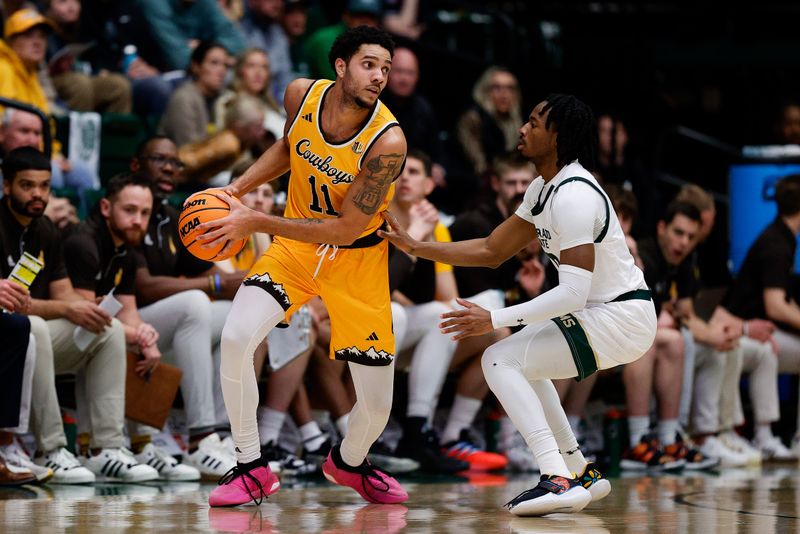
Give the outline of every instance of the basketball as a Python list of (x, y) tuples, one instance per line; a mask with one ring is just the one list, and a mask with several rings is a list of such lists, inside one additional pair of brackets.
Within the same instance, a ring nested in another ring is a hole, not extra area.
[(214, 221), (226, 216), (230, 210), (229, 204), (212, 193), (204, 192), (190, 196), (184, 203), (178, 223), (180, 237), (183, 244), (190, 253), (200, 259), (208, 261), (219, 261), (229, 258), (242, 250), (247, 242), (246, 238), (241, 239), (230, 248), (225, 254), (220, 254), (228, 241), (212, 248), (203, 248), (201, 242), (197, 241), (197, 237), (202, 234), (195, 228), (204, 223)]

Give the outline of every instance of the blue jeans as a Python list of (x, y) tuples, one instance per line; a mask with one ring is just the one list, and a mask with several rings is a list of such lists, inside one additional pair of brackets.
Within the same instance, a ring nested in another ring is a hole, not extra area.
[(65, 173), (61, 170), (60, 166), (54, 160), (51, 166), (52, 171), (51, 182), (52, 187), (70, 187), (75, 189), (80, 201), (80, 207), (83, 213), (88, 213), (89, 207), (85, 195), (86, 190), (100, 188), (99, 176), (86, 164), (80, 161), (69, 161), (72, 167), (70, 171)]
[(186, 77), (167, 76), (157, 75), (150, 77), (136, 80), (132, 80), (133, 107), (134, 113), (143, 116), (159, 116), (163, 114), (165, 110), (169, 99), (173, 91)]

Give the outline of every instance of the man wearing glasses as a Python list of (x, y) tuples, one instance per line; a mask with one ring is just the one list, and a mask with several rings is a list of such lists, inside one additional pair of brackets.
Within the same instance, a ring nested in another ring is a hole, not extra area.
[[(243, 278), (243, 272), (225, 273), (212, 263), (196, 259), (181, 245), (177, 223), (179, 212), (167, 202), (181, 177), (185, 165), (179, 160), (176, 144), (168, 137), (156, 136), (141, 142), (130, 164), (131, 171), (144, 173), (151, 178), (156, 196), (147, 231), (138, 252), (140, 257), (136, 277), (136, 296), (142, 320), (155, 326), (159, 333), (158, 345), (166, 361), (173, 363), (183, 370), (181, 385), (190, 443), (186, 462), (198, 469), (205, 478), (217, 479), (235, 465), (232, 442), (227, 432), (228, 424), (219, 384), (219, 344), (222, 328), (231, 305), (231, 300)], [(141, 434), (132, 438), (134, 448), (143, 448), (150, 439), (145, 429), (136, 429), (130, 434)]]

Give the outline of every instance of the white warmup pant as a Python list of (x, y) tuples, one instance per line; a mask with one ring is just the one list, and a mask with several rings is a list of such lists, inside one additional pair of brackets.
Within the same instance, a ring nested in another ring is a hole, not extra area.
[[(441, 313), (461, 308), (456, 302), (446, 303), (435, 301), (420, 305), (405, 307), (407, 324), (407, 331), (397, 344), (401, 351), (416, 344), (409, 372), (409, 401), (407, 412), (408, 417), (425, 417), (430, 424), (457, 345), (449, 335), (442, 334), (438, 328)], [(490, 311), (501, 308), (504, 302), (504, 294), (498, 290), (487, 290), (465, 299)]]
[(193, 432), (207, 432), (213, 430), (216, 425), (227, 422), (219, 381), (219, 347), (222, 328), (231, 304), (229, 300), (211, 302), (206, 294), (199, 290), (191, 290), (175, 294), (139, 309), (142, 320), (154, 326), (159, 333), (158, 345), (164, 356), (164, 361), (182, 369), (181, 390), (185, 406), (187, 428)]
[(739, 342), (736, 365), (726, 366), (720, 401), (720, 431), (726, 431), (744, 423), (739, 383), (742, 374), (749, 373), (749, 391), (755, 424), (771, 423), (780, 419), (777, 381), (779, 361), (770, 343), (763, 343), (748, 337), (742, 337)]
[(688, 328), (680, 328), (684, 339), (684, 357), (683, 378), (679, 411), (679, 422), (684, 428), (688, 428), (691, 416), (695, 371), (695, 365), (697, 346), (691, 333)]
[[(800, 336), (779, 329), (772, 335), (778, 346), (778, 358), (779, 362), (778, 373), (800, 374)], [(798, 420), (797, 431), (800, 435), (800, 409), (798, 412)]]
[(423, 304), (404, 307), (407, 318), (407, 330), (402, 339), (397, 338), (397, 346), (402, 350), (415, 346), (409, 372), (409, 398), (407, 412), (408, 417), (423, 417), (430, 420), (432, 417), (457, 344), (447, 335), (440, 332), (438, 325), (441, 321), (440, 314), (453, 310), (451, 306), (444, 302), (434, 301)]

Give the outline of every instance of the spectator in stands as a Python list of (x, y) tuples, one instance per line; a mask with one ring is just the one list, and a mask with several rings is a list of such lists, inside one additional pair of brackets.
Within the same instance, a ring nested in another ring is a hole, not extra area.
[(177, 88), (170, 98), (167, 108), (159, 123), (159, 132), (171, 138), (180, 146), (202, 139), (213, 132), (212, 107), (214, 101), (223, 90), (230, 57), (222, 45), (211, 42), (202, 42), (193, 50), (189, 66), (190, 78)]
[(265, 107), (260, 99), (244, 94), (234, 99), (226, 111), (225, 122), (225, 129), (203, 139), (180, 147), (179, 158), (185, 165), (183, 189), (195, 191), (211, 185), (221, 187), (229, 183), (230, 171), (237, 161), (249, 159), (251, 155), (250, 151), (264, 142), (265, 132), (264, 127)]
[[(141, 357), (132, 371), (142, 377), (148, 378), (160, 361), (161, 353), (157, 344), (159, 332), (140, 317), (134, 294), (137, 263), (134, 248), (139, 245), (146, 230), (153, 204), (152, 181), (144, 174), (123, 174), (112, 178), (107, 185), (105, 198), (101, 199), (99, 207), (65, 242), (64, 247), (67, 270), (77, 293), (92, 302), (112, 291), (122, 307), (118, 315), (124, 329), (126, 344)], [(198, 480), (201, 476), (197, 469), (181, 464), (167, 452), (150, 443), (149, 437), (137, 440), (137, 433), (131, 431), (131, 447), (137, 460), (156, 469), (161, 479), (177, 481)], [(86, 400), (77, 395), (79, 402)], [(136, 424), (128, 427), (136, 429)]]
[(82, 6), (80, 0), (47, 0), (45, 3), (47, 16), (54, 25), (54, 30), (49, 37), (47, 54), (49, 73), (59, 96), (71, 110), (84, 111), (110, 112), (126, 114), (131, 112), (131, 84), (122, 74), (103, 71), (93, 72), (93, 66), (84, 61), (78, 61), (76, 54), (65, 47), (81, 44), (78, 25)]
[[(0, 339), (3, 339), (3, 357), (0, 361), (0, 372), (5, 380), (4, 388), (0, 393), (0, 485), (15, 486), (28, 483), (43, 482), (50, 479), (54, 474), (49, 468), (43, 468), (36, 474), (31, 470), (37, 468), (26, 455), (22, 462), (17, 461), (13, 433), (27, 431), (30, 412), (30, 399), (35, 365), (36, 341), (31, 332), (30, 320), (23, 313), (27, 312), (31, 301), (29, 291), (15, 280), (0, 278)], [(21, 463), (30, 465), (24, 468)]]
[[(480, 367), (480, 357), (486, 347), (509, 333), (505, 328), (466, 343), (454, 341), (439, 331), (437, 320), (440, 314), (457, 306), (455, 300), (459, 294), (452, 267), (417, 258), (413, 271), (393, 292), (393, 300), (404, 306), (408, 319), (406, 334), (398, 342), (400, 350), (413, 349), (409, 378), (409, 398), (403, 435), (398, 445), (397, 455), (417, 460), (426, 471), (455, 472), (462, 462), (479, 469), (498, 469), (506, 466), (506, 459), (500, 455), (486, 452), (475, 446), (468, 432), (489, 390)], [(411, 211), (419, 208), (433, 188), (430, 157), (418, 150), (409, 150), (403, 170), (397, 181), (396, 194), (392, 201), (392, 211), (404, 227), (409, 223)], [(460, 372), (454, 403), (442, 436), (442, 449), (438, 449), (438, 441), (430, 427), (447, 374), (450, 368)], [(466, 299), (491, 309), (502, 308), (503, 294), (494, 287)], [(440, 221), (424, 240), (451, 241), (450, 233)], [(393, 254), (405, 254), (397, 249)]]
[[(791, 453), (771, 431), (771, 423), (779, 419), (777, 383), (778, 362), (773, 347), (772, 333), (776, 327), (771, 322), (760, 319), (750, 319), (747, 324), (720, 304), (710, 314), (709, 324), (737, 334), (737, 344), (732, 350), (723, 352), (701, 343), (697, 343), (694, 362), (685, 361), (684, 380), (681, 404), (681, 420), (687, 419), (691, 410), (693, 438), (702, 448), (706, 455), (719, 457), (723, 465), (738, 465), (772, 459), (790, 459)], [(712, 195), (695, 184), (687, 184), (681, 188), (675, 200), (694, 205), (700, 213), (701, 223), (696, 238), (697, 247), (692, 254), (692, 270), (697, 284), (716, 304), (730, 284), (730, 275), (727, 269), (725, 254), (708, 246), (714, 225), (716, 210)], [(734, 427), (744, 423), (739, 390), (739, 378), (744, 371), (750, 374), (750, 391), (757, 439), (752, 444), (733, 431)], [(708, 270), (718, 273), (709, 277)], [(725, 239), (721, 235), (713, 241)]]
[[(771, 424), (780, 418), (777, 383), (779, 363), (776, 354), (773, 336), (775, 325), (769, 321), (755, 318), (745, 321), (729, 312), (724, 304), (720, 304), (714, 311), (708, 323), (735, 333), (738, 341), (732, 350), (720, 351), (701, 343), (697, 345), (692, 404), (692, 422), (693, 438), (706, 455), (720, 458), (722, 466), (736, 466), (748, 464), (759, 464), (763, 460), (789, 460), (797, 458), (772, 432)], [(733, 429), (745, 423), (741, 402), (739, 383), (742, 373), (749, 373), (749, 388), (753, 414), (754, 440), (750, 443)]]
[[(132, 1), (82, 0), (81, 19), (79, 25), (81, 42), (94, 42), (95, 46), (82, 53), (81, 58), (91, 63), (96, 71), (118, 72), (125, 75), (131, 83), (134, 112), (143, 116), (161, 116), (171, 94), (184, 77), (183, 71), (185, 64), (176, 71), (166, 64), (158, 42), (151, 37), (152, 32), (138, 9), (138, 3)], [(124, 49), (131, 44), (136, 48), (135, 54), (127, 55)]]
[(384, 14), (383, 23), (385, 29), (392, 34), (414, 40), (418, 39), (425, 27), (418, 22), (420, 4), (419, 0), (401, 0), (399, 10)]
[(631, 233), (634, 223), (637, 219), (638, 213), (638, 202), (635, 195), (629, 190), (623, 188), (616, 184), (604, 184), (603, 187), (611, 202), (626, 238), (626, 242), (637, 266), (643, 268), (641, 260), (638, 253), (638, 246)]
[(283, 0), (248, 0), (248, 9), (241, 23), (241, 27), (249, 46), (266, 51), (269, 58), (270, 75), (273, 81), (272, 97), (282, 105), (285, 91), (289, 83), (293, 79), (289, 40), (280, 23), (283, 7)]
[(336, 79), (332, 63), (328, 57), (331, 46), (337, 37), (347, 29), (363, 25), (377, 27), (380, 23), (382, 11), (381, 0), (348, 0), (346, 8), (339, 23), (319, 29), (309, 37), (306, 43), (306, 55), (309, 62), (311, 78)]
[(463, 153), (468, 162), (473, 173), (477, 176), (483, 175), (488, 169), (493, 159), (501, 154), (515, 149), (519, 139), (519, 126), (523, 123), (520, 108), (520, 95), (518, 81), (512, 72), (502, 67), (493, 66), (485, 70), (473, 87), (473, 104), (460, 118), (456, 127), (456, 134)]
[(139, 0), (138, 5), (143, 17), (150, 27), (153, 39), (158, 47), (166, 70), (184, 70), (190, 63), (190, 58), (194, 62), (194, 50), (202, 43), (215, 42), (230, 54), (237, 55), (245, 49), (245, 40), (232, 22), (225, 17), (216, 0)]
[(281, 24), (286, 35), (289, 41), (289, 49), (292, 66), (292, 78), (305, 77), (310, 77), (309, 66), (306, 52), (308, 9), (308, 4), (307, 0), (286, 0), (283, 15), (281, 20)]
[(185, 461), (199, 470), (205, 477), (220, 477), (234, 465), (232, 438), (219, 435), (227, 426), (227, 418), (219, 384), (220, 335), (234, 295), (243, 277), (243, 272), (225, 273), (213, 264), (195, 258), (181, 244), (177, 224), (179, 212), (168, 203), (168, 198), (174, 191), (183, 169), (174, 141), (164, 137), (153, 137), (140, 144), (131, 163), (131, 171), (145, 173), (152, 181), (156, 194), (156, 202), (139, 252), (142, 257), (137, 270), (136, 283), (137, 303), (142, 320), (155, 326), (159, 333), (159, 349), (184, 371), (181, 384), (189, 432), (189, 449)]
[(423, 150), (433, 159), (433, 178), (436, 185), (442, 188), (446, 187), (445, 170), (442, 165), (444, 154), (435, 113), (429, 101), (416, 90), (419, 79), (419, 63), (416, 55), (409, 47), (397, 47), (394, 54), (392, 68), (386, 88), (381, 96), (381, 100), (393, 113), (403, 129), (409, 148)]
[[(710, 325), (695, 314), (692, 302), (694, 291), (690, 254), (696, 244), (696, 235), (700, 227), (700, 213), (693, 205), (682, 202), (672, 202), (658, 225), (656, 236), (639, 242), (639, 253), (643, 263), (646, 282), (651, 289), (659, 318), (659, 322), (654, 345), (640, 360), (624, 366), (623, 371), (629, 413), (630, 447), (624, 454), (623, 467), (630, 469), (673, 469), (685, 466), (689, 469), (702, 469), (714, 466), (718, 461), (689, 448), (678, 436), (680, 400), (682, 387), (685, 344), (679, 327), (687, 327), (695, 341), (713, 346), (719, 350), (731, 350), (735, 342), (735, 336), (716, 325)], [(649, 437), (650, 417), (650, 400), (654, 393), (658, 406), (657, 438)]]
[[(93, 430), (90, 456), (82, 463), (92, 473), (87, 473), (65, 447), (67, 443), (55, 390), (53, 371), (41, 374), (41, 386), (34, 385), (32, 405), (34, 410), (34, 431), (41, 456), (35, 462), (50, 468), (57, 474), (61, 471), (65, 482), (88, 482), (94, 480), (92, 474), (127, 482), (135, 482), (155, 479), (159, 474), (149, 466), (139, 464), (129, 451), (124, 448), (125, 335), (121, 323), (110, 316), (96, 304), (85, 299), (76, 292), (67, 276), (60, 238), (54, 226), (43, 214), (49, 197), (50, 163), (42, 153), (31, 147), (21, 147), (10, 152), (2, 162), (4, 198), (0, 204), (0, 245), (2, 257), (11, 260), (0, 262), (0, 275), (6, 278), (24, 251), (43, 261), (44, 266), (30, 287), (31, 303), (28, 314), (46, 319), (45, 337), (49, 335), (49, 340), (41, 344), (44, 350), (50, 350), (49, 360), (55, 373), (82, 371), (86, 380), (90, 425)], [(85, 350), (78, 349), (72, 335), (77, 326), (81, 327), (96, 335)]]
[[(800, 373), (800, 317), (800, 309), (792, 296), (792, 277), (795, 266), (796, 240), (800, 230), (800, 175), (790, 175), (778, 182), (775, 195), (778, 211), (777, 217), (759, 236), (748, 251), (737, 277), (726, 298), (725, 305), (729, 311), (749, 323), (750, 319), (758, 318), (771, 320), (778, 326), (772, 337), (777, 345), (778, 363), (778, 372), (796, 374)], [(790, 447), (794, 456), (800, 455), (800, 420)], [(756, 443), (763, 438), (757, 434)]]
[[(51, 29), (50, 23), (35, 10), (26, 8), (15, 12), (5, 23), (4, 40), (0, 42), (0, 96), (17, 100), (31, 105), (49, 114), (49, 105), (37, 76), (38, 65), (44, 59), (46, 48), (46, 38)], [(60, 145), (54, 142), (53, 151), (52, 186), (57, 187), (69, 186), (75, 188), (82, 200), (84, 190), (99, 186), (99, 178), (84, 164), (67, 160), (60, 151)], [(21, 119), (30, 125), (25, 128), (30, 136), (34, 135), (32, 121), (28, 113), (29, 118)], [(4, 115), (4, 125), (8, 125), (14, 115)], [(41, 124), (36, 128), (41, 141)], [(34, 116), (35, 121), (39, 122), (38, 118)]]
[(632, 191), (636, 197), (640, 210), (640, 220), (637, 220), (637, 235), (642, 232), (649, 233), (656, 223), (655, 217), (660, 199), (658, 191), (653, 187), (643, 163), (632, 154), (630, 138), (626, 124), (619, 116), (609, 113), (605, 113), (598, 116), (597, 122), (598, 136), (597, 166), (596, 173), (603, 185), (614, 184), (625, 190)]
[(221, 129), (225, 127), (225, 117), (228, 106), (239, 95), (246, 94), (261, 100), (265, 108), (264, 128), (273, 142), (282, 137), (286, 118), (285, 111), (273, 96), (272, 83), (270, 71), (270, 58), (264, 50), (250, 48), (240, 55), (234, 68), (234, 76), (229, 88), (222, 93), (214, 105), (214, 115), (217, 128)]
[[(480, 203), (475, 209), (459, 215), (448, 229), (454, 241), (461, 241), (487, 235), (509, 217), (521, 200), (528, 186), (536, 175), (536, 170), (531, 162), (523, 158), (516, 151), (503, 154), (495, 158), (492, 167), (491, 186), (495, 194), (493, 201)], [(515, 275), (522, 265), (515, 257), (495, 269), (454, 267), (454, 273), (459, 291), (466, 295), (475, 295), (490, 288), (505, 292), (512, 289), (515, 283)]]
[(237, 22), (241, 19), (244, 13), (244, 5), (243, 0), (218, 0), (218, 4), (221, 10), (230, 21)]
[(793, 100), (788, 100), (780, 107), (777, 119), (775, 123), (775, 139), (779, 142), (785, 144), (793, 144), (800, 145), (800, 103)]

